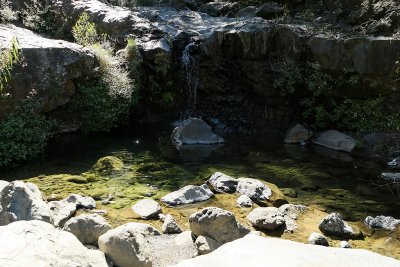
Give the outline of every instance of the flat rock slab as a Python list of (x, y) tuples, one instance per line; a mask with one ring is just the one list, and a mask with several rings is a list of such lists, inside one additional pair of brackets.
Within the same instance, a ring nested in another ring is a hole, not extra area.
[(237, 267), (258, 266), (283, 266), (288, 267), (301, 266), (336, 267), (340, 266), (385, 267), (400, 267), (400, 261), (365, 250), (353, 249), (331, 248), (327, 247), (310, 245), (281, 239), (260, 237), (261, 236), (250, 234), (245, 237), (226, 244), (214, 251), (206, 255), (183, 261), (173, 266), (178, 267), (210, 267), (233, 266)]
[(335, 130), (330, 130), (319, 134), (312, 142), (321, 146), (336, 150), (348, 152), (350, 152), (355, 148), (356, 144), (356, 140), (349, 136), (345, 134)]

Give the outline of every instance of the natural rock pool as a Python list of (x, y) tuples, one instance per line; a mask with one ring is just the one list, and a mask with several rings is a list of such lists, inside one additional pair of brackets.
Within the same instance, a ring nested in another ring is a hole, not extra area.
[[(105, 217), (114, 226), (130, 221), (141, 220), (131, 211), (131, 206), (141, 198), (150, 197), (158, 200), (167, 193), (178, 189), (188, 184), (203, 184), (213, 172), (219, 171), (235, 177), (251, 177), (260, 179), (277, 185), (285, 195), (289, 203), (305, 205), (311, 207), (298, 221), (300, 228), (292, 234), (279, 231), (267, 232), (263, 234), (305, 242), (312, 231), (317, 231), (319, 222), (329, 212), (340, 212), (343, 218), (364, 232), (364, 238), (360, 240), (351, 240), (352, 247), (365, 248), (400, 259), (400, 232), (371, 231), (364, 226), (363, 221), (367, 215), (384, 215), (400, 218), (400, 202), (393, 191), (388, 190), (380, 176), (386, 167), (367, 158), (334, 151), (315, 146), (283, 145), (283, 136), (227, 136), (225, 145), (188, 147), (179, 151), (172, 145), (170, 137), (173, 126), (156, 126), (142, 125), (101, 136), (90, 136), (72, 135), (56, 138), (49, 147), (46, 154), (42, 159), (12, 169), (0, 174), (0, 180), (24, 180), (36, 183), (47, 199), (61, 199), (72, 193), (92, 196), (98, 203), (97, 209), (107, 211)], [(237, 195), (229, 194), (217, 194), (211, 200), (198, 204), (174, 208), (162, 207), (164, 215), (170, 212), (184, 229), (188, 229), (187, 218), (194, 212), (207, 206), (217, 206), (233, 212), (239, 221), (248, 226), (250, 225), (246, 218), (251, 209), (237, 208), (236, 203)], [(162, 224), (158, 219), (149, 222), (159, 228)], [(332, 244), (336, 246), (341, 240), (332, 240)]]

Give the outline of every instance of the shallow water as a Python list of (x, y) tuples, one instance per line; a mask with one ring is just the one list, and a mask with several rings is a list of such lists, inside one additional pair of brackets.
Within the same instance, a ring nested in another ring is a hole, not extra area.
[[(157, 200), (167, 193), (188, 184), (202, 184), (214, 171), (221, 171), (236, 177), (244, 176), (258, 178), (277, 185), (285, 194), (290, 203), (307, 205), (311, 209), (298, 219), (299, 230), (291, 234), (284, 233), (280, 230), (273, 232), (264, 232), (263, 235), (280, 237), (306, 243), (310, 233), (317, 231), (320, 220), (329, 212), (338, 212), (354, 226), (363, 231), (365, 237), (361, 240), (352, 240), (351, 245), (356, 248), (366, 248), (385, 255), (400, 259), (400, 230), (392, 233), (367, 229), (362, 222), (367, 215), (385, 215), (400, 218), (400, 200), (384, 184), (380, 176), (384, 166), (365, 158), (314, 146), (305, 148), (298, 145), (282, 145), (282, 136), (231, 136), (226, 138), (226, 144), (222, 146), (211, 146), (189, 147), (179, 151), (172, 145), (170, 137), (172, 126), (155, 127), (143, 125), (129, 128), (105, 135), (88, 136), (74, 135), (64, 136), (53, 140), (43, 158), (1, 173), (0, 179), (29, 181), (37, 184), (47, 199), (61, 199), (72, 193), (92, 196), (97, 200), (98, 208), (106, 211), (105, 217), (114, 227), (130, 221), (142, 221), (129, 208), (139, 199), (150, 196)], [(191, 214), (207, 206), (215, 206), (232, 211), (241, 223), (251, 229), (251, 226), (246, 218), (251, 209), (241, 209), (236, 206), (236, 195), (221, 194), (203, 203), (174, 208), (163, 206), (163, 214), (171, 213), (184, 230), (189, 229), (188, 218)], [(115, 156), (124, 161), (123, 167), (111, 174), (97, 174), (92, 167), (99, 159), (106, 156)], [(112, 204), (102, 205), (101, 200), (113, 195)], [(147, 221), (160, 229), (162, 223), (157, 220)], [(331, 245), (337, 246), (340, 240), (331, 239)]]

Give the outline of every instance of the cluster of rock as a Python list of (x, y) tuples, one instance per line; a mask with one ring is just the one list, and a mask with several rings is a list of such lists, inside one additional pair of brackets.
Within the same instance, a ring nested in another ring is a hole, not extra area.
[(286, 135), (284, 142), (289, 144), (300, 143), (303, 145), (310, 141), (315, 144), (331, 149), (339, 151), (350, 152), (356, 147), (356, 140), (350, 136), (335, 130), (329, 130), (324, 132), (318, 133), (315, 137), (312, 131), (306, 128), (302, 124), (297, 124), (289, 130)]

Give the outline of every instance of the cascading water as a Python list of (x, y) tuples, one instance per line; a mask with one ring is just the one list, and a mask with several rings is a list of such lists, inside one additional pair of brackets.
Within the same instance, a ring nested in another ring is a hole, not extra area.
[(185, 99), (182, 115), (181, 119), (185, 119), (194, 116), (196, 109), (198, 93), (197, 94), (199, 80), (198, 75), (198, 71), (196, 63), (194, 57), (190, 53), (192, 47), (193, 47), (194, 43), (189, 43), (185, 48), (183, 52), (181, 61), (182, 69), (182, 94), (184, 95)]

